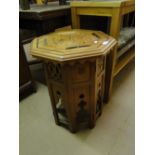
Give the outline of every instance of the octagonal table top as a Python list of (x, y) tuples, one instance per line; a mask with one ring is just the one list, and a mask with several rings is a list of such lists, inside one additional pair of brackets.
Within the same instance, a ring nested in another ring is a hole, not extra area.
[(30, 51), (33, 56), (44, 59), (59, 61), (61, 62), (76, 59), (80, 59), (84, 58), (93, 57), (106, 54), (109, 50), (115, 46), (116, 42), (117, 41), (113, 38), (100, 31), (87, 30), (77, 29), (72, 29), (74, 30), (69, 30), (51, 33), (42, 36), (34, 39), (31, 44), (31, 49)]

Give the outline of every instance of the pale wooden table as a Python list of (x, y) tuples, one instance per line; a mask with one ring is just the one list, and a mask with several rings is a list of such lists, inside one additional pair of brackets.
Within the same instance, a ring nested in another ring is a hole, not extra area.
[[(91, 0), (87, 1), (73, 1), (70, 3), (71, 7), (72, 17), (72, 27), (76, 29), (79, 28), (80, 28), (80, 16), (84, 15), (91, 16), (102, 16), (111, 17), (110, 30), (110, 35), (117, 39), (119, 38), (119, 36), (121, 25), (122, 16), (131, 12), (134, 12), (135, 8), (135, 1), (133, 0)], [(117, 52), (118, 51), (116, 48), (116, 53), (113, 55), (108, 55), (107, 58), (107, 63), (109, 63), (109, 65), (106, 66), (111, 68), (107, 68), (107, 75), (106, 79), (107, 79), (106, 91), (105, 96), (107, 96), (107, 100), (108, 100), (111, 92), (112, 83), (114, 76), (116, 76), (119, 72), (122, 69), (134, 58), (135, 54), (135, 50), (133, 49), (132, 49), (128, 52), (124, 58), (118, 61), (116, 58)], [(110, 65), (111, 62), (112, 65)], [(114, 63), (114, 67), (113, 65)]]

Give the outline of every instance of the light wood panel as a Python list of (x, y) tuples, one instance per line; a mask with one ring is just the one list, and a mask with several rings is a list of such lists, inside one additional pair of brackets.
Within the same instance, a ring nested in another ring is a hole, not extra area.
[(101, 16), (112, 16), (112, 10), (107, 8), (108, 9), (104, 9), (104, 10), (101, 8), (90, 8), (88, 7), (84, 9), (79, 8), (78, 10), (77, 8), (77, 14), (80, 15), (86, 15)]
[(125, 54), (124, 58), (117, 62), (117, 64), (116, 64), (113, 76), (114, 77), (127, 65), (130, 61), (134, 59), (135, 55), (135, 49), (134, 48), (132, 49), (126, 53), (126, 56)]

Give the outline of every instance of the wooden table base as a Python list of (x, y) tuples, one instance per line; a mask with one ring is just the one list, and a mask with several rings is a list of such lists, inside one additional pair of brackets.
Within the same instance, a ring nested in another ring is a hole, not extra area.
[(88, 59), (68, 62), (61, 64), (60, 63), (48, 62), (45, 63), (46, 76), (48, 85), (49, 93), (51, 99), (53, 111), (55, 119), (56, 124), (63, 125), (69, 128), (71, 132), (76, 132), (79, 128), (87, 126), (93, 128), (95, 124), (96, 119), (101, 113), (103, 101), (104, 81), (104, 73), (105, 61), (105, 57), (101, 56), (92, 59)]

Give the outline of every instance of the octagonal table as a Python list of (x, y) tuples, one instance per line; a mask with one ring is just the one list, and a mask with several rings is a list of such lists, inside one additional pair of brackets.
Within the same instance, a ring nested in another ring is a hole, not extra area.
[(70, 30), (51, 33), (37, 38), (32, 41), (31, 48), (31, 54), (36, 57), (40, 59), (44, 60), (47, 81), (49, 93), (51, 100), (52, 107), (55, 120), (56, 124), (65, 126), (70, 129), (71, 132), (75, 132), (79, 129), (85, 127), (94, 128), (95, 122), (99, 115), (101, 115), (103, 102), (104, 92), (105, 70), (106, 54), (114, 51), (116, 43), (115, 39), (99, 31), (76, 29)]

